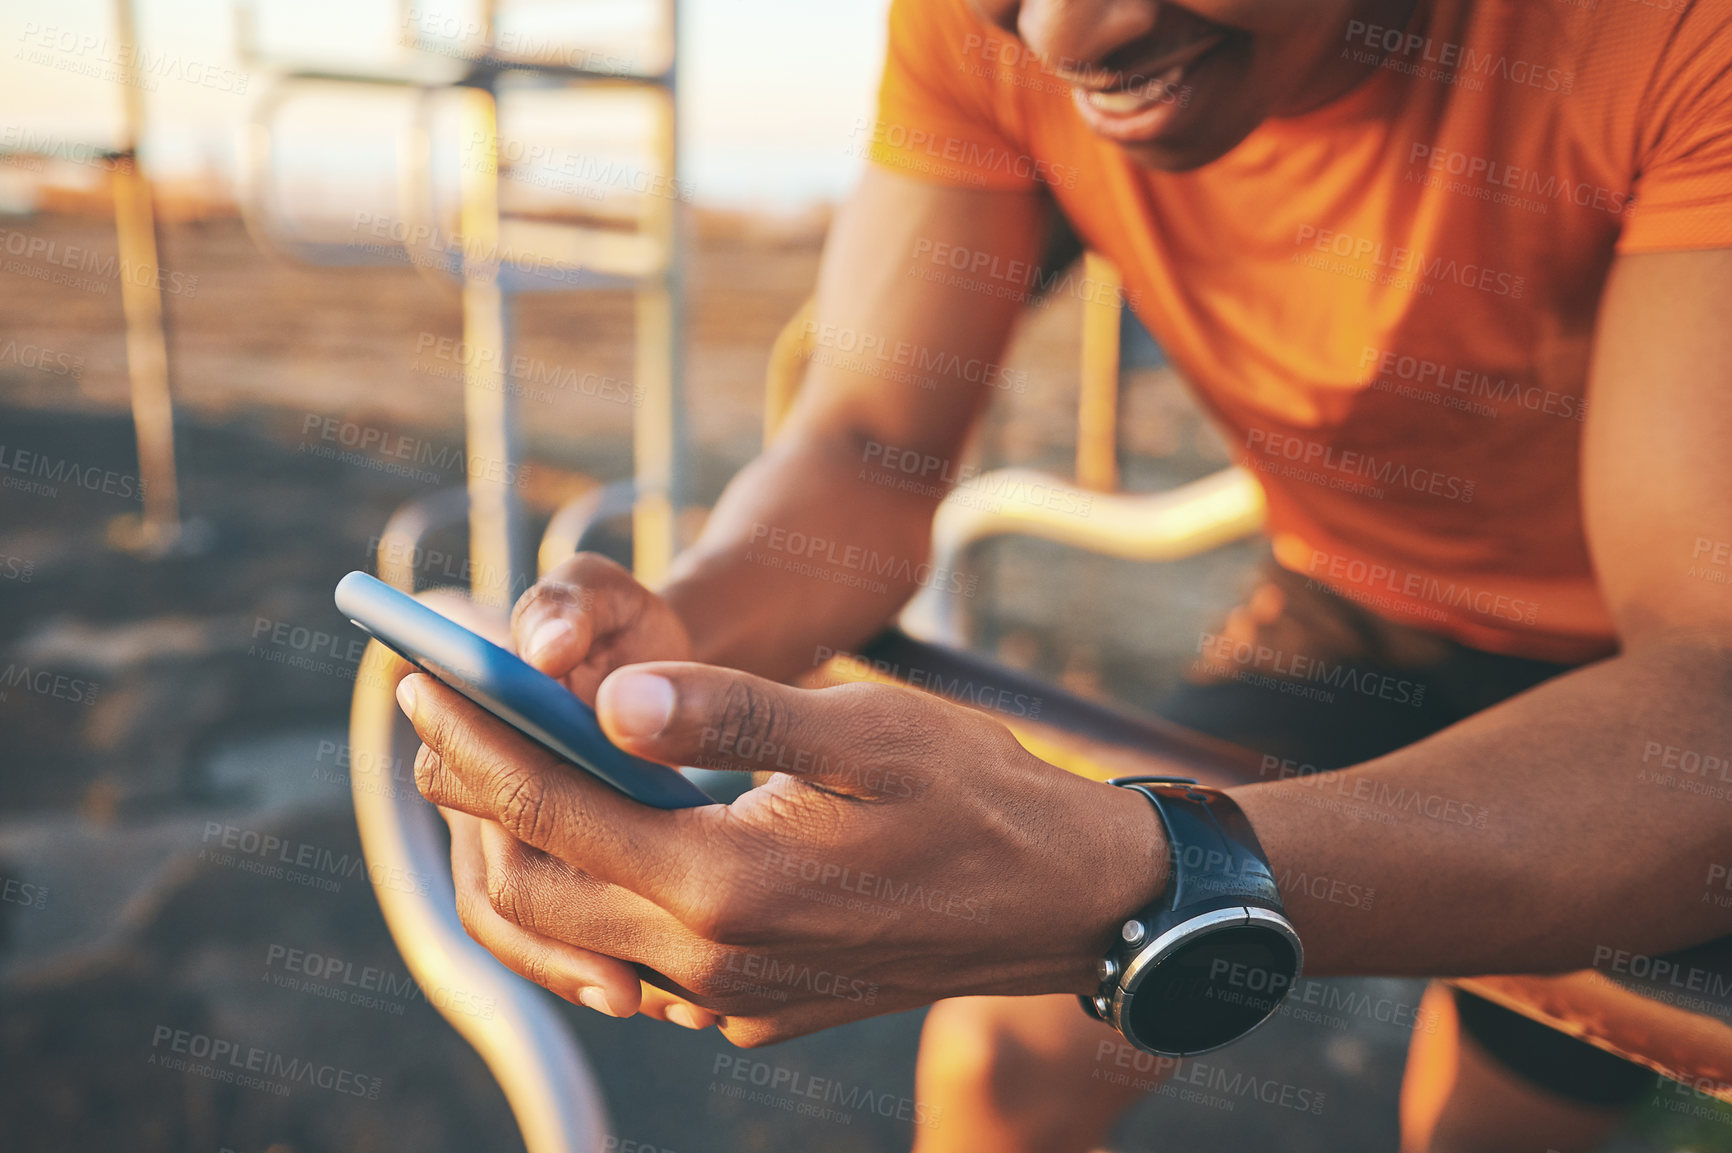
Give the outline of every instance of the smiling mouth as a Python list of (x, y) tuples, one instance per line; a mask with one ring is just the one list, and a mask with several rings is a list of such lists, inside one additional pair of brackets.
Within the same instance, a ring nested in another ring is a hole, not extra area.
[(1147, 67), (1134, 72), (1123, 71), (1098, 73), (1104, 79), (1109, 78), (1114, 82), (1100, 85), (1086, 83), (1082, 77), (1071, 76), (1074, 97), (1079, 105), (1096, 114), (1095, 118), (1117, 121), (1145, 112), (1153, 107), (1171, 105), (1187, 72), (1230, 39), (1225, 32), (1202, 37), (1176, 52), (1167, 54)]

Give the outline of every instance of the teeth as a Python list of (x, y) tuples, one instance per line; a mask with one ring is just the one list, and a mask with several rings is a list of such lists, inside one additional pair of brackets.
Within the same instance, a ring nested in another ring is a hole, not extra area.
[(1087, 94), (1087, 100), (1093, 107), (1111, 114), (1126, 114), (1134, 112), (1153, 103), (1155, 98), (1145, 90), (1139, 89), (1109, 92), (1092, 91)]
[(1184, 71), (1184, 64), (1171, 67), (1152, 80), (1136, 77), (1130, 87), (1110, 92), (1088, 91), (1085, 96), (1090, 105), (1108, 114), (1121, 115), (1133, 113), (1154, 104), (1171, 101), (1174, 97), (1177, 83)]

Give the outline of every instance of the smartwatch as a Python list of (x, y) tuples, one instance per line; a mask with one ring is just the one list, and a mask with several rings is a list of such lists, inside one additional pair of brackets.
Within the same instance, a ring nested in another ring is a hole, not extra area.
[(1132, 789), (1151, 801), (1164, 827), (1169, 845), (1169, 881), (1158, 898), (1121, 925), (1116, 941), (1097, 967), (1101, 983), (1097, 995), (1081, 998), (1085, 1011), (1115, 1027), (1135, 1047), (1157, 1055), (1186, 1057), (1217, 1049), (1243, 1037), (1272, 1016), (1294, 985), (1301, 971), (1303, 947), (1286, 917), (1272, 870), (1247, 818), (1228, 794), (1181, 777), (1138, 776), (1111, 779), (1108, 784)]

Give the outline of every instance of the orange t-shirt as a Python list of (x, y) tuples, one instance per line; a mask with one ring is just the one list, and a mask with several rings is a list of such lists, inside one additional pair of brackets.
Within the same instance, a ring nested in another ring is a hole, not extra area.
[[(1268, 120), (1223, 158), (1187, 174), (1150, 172), (1083, 128), (1066, 85), (1042, 70), (1027, 49), (957, 0), (895, 0), (871, 158), (897, 171), (956, 185), (1010, 190), (1045, 184), (1086, 243), (1121, 266), (1127, 299), (1223, 425), (1238, 458), (1264, 485), (1276, 560), (1393, 619), (1452, 636), (1476, 648), (1568, 662), (1611, 652), (1615, 634), (1591, 567), (1580, 513), (1579, 466), (1586, 373), (1598, 299), (1614, 253), (1732, 246), (1732, 4), (1669, 0), (1425, 0), (1404, 30), (1347, 25), (1343, 53), (1397, 49), (1349, 94), (1305, 116)], [(1026, 276), (1026, 270), (973, 269), (973, 276)]]

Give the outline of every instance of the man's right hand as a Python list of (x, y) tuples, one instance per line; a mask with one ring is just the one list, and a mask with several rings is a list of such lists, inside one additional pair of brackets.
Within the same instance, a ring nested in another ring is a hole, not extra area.
[(512, 632), (517, 651), (530, 665), (562, 682), (573, 693), (593, 707), (598, 686), (615, 667), (648, 661), (691, 659), (692, 647), (687, 629), (662, 597), (643, 586), (624, 568), (600, 554), (579, 553), (553, 569), (519, 599), (512, 612)]

